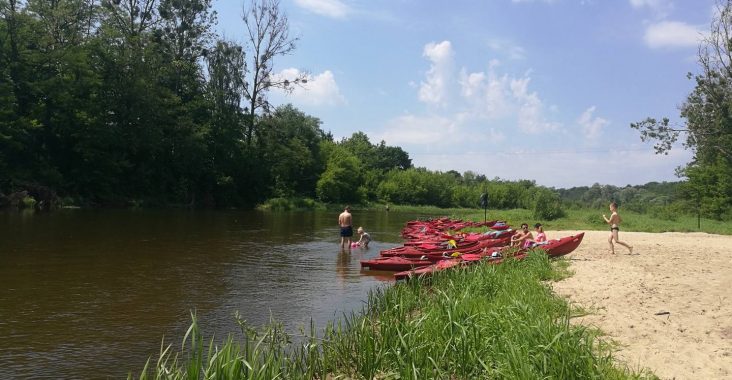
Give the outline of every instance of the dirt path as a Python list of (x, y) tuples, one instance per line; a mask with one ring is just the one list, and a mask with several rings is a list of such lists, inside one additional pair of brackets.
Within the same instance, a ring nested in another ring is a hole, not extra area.
[[(624, 247), (616, 246), (616, 255), (609, 255), (607, 241), (609, 231), (587, 231), (581, 246), (570, 255), (573, 276), (554, 285), (555, 292), (592, 311), (591, 315), (575, 319), (574, 322), (598, 327), (620, 346), (614, 356), (633, 369), (648, 368), (663, 379), (732, 379), (732, 236), (713, 235), (702, 233), (642, 233), (621, 231), (620, 238), (632, 245), (637, 254), (629, 255)], [(578, 231), (551, 231), (546, 234), (551, 238), (565, 236)]]

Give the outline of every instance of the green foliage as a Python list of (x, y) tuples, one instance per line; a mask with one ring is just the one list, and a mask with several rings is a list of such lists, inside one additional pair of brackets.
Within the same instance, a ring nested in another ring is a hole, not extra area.
[(535, 196), (534, 217), (541, 220), (554, 220), (563, 217), (565, 213), (562, 208), (561, 201), (557, 193), (544, 189), (540, 189)]
[(352, 154), (342, 147), (332, 143), (328, 142), (327, 155), (327, 163), (325, 171), (321, 176), (316, 185), (316, 193), (319, 199), (325, 202), (334, 203), (360, 203), (363, 199), (363, 192), (359, 189), (361, 182), (361, 176), (362, 166), (356, 156)]
[(345, 138), (338, 144), (340, 145), (355, 155), (367, 170), (372, 170), (382, 174), (390, 170), (403, 170), (411, 168), (412, 164), (407, 153), (399, 147), (386, 146), (383, 140), (378, 145), (371, 144), (367, 135), (362, 132), (356, 132), (349, 138)]
[(21, 208), (33, 209), (37, 203), (36, 199), (31, 196), (27, 196), (22, 199), (20, 204)]
[[(134, 199), (138, 204), (208, 206), (252, 206), (272, 194), (314, 196), (316, 182), (325, 165), (319, 159), (318, 142), (324, 135), (317, 120), (291, 108), (278, 109), (270, 118), (252, 118), (240, 106), (245, 88), (247, 51), (235, 43), (218, 40), (211, 30), (215, 20), (210, 0), (117, 2), (112, 1), (92, 2), (77, 0), (54, 2), (34, 0), (23, 2), (4, 2), (0, 9), (0, 110), (0, 193), (26, 190), (25, 184), (39, 184), (54, 189), (60, 196), (84, 199), (86, 205), (126, 206)], [(257, 145), (245, 145), (247, 120), (263, 125)], [(287, 28), (286, 19), (280, 18), (280, 32)]]
[(280, 211), (303, 210), (321, 210), (325, 209), (325, 205), (310, 198), (294, 197), (296, 198), (271, 198), (256, 207), (261, 210)]
[(606, 208), (611, 201), (615, 201), (625, 209), (641, 213), (652, 213), (664, 208), (672, 208), (681, 213), (696, 213), (696, 206), (688, 201), (688, 196), (684, 195), (685, 182), (651, 182), (643, 185), (620, 187), (595, 184), (590, 187), (576, 187), (568, 189), (558, 189), (562, 203), (575, 205), (582, 208)]
[(306, 115), (289, 104), (277, 108), (271, 116), (263, 120), (262, 142), (267, 148), (264, 152), (263, 160), (269, 171), (272, 178), (271, 193), (278, 196), (306, 195), (313, 196), (317, 181), (325, 165), (321, 160), (320, 149), (320, 144), (326, 137), (320, 127), (320, 120)]
[(440, 207), (448, 207), (453, 206), (452, 199), (452, 191), (455, 184), (455, 178), (449, 174), (438, 172), (432, 172), (422, 168), (403, 170), (393, 170), (387, 173), (386, 177), (378, 187), (377, 192), (380, 198), (388, 202), (400, 204), (434, 205)]

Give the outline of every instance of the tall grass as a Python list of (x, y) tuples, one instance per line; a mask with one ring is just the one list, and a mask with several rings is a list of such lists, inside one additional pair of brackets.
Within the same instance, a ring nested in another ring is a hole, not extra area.
[[(169, 347), (161, 350), (160, 358), (154, 366), (145, 366), (140, 379), (351, 379), (473, 379), (477, 378), (498, 379), (621, 379), (654, 377), (650, 374), (635, 373), (614, 366), (610, 349), (599, 341), (595, 331), (568, 324), (573, 312), (564, 300), (553, 295), (545, 281), (563, 275), (554, 269), (544, 254), (532, 253), (526, 261), (509, 260), (500, 266), (480, 265), (439, 273), (428, 281), (415, 280), (372, 291), (364, 308), (328, 325), (318, 339), (311, 324), (305, 338), (290, 344), (292, 337), (274, 322), (256, 331), (242, 324), (239, 340), (229, 336), (221, 346), (215, 346), (212, 339), (205, 350), (195, 317), (179, 354), (173, 354)], [(184, 351), (187, 359), (179, 361)]]

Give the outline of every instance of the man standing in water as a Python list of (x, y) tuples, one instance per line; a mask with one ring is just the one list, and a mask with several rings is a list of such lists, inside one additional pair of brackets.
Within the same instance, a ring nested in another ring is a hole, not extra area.
[(353, 235), (352, 220), (352, 216), (350, 212), (350, 206), (346, 206), (343, 212), (339, 216), (338, 222), (340, 227), (341, 245), (342, 250), (346, 247), (350, 250), (351, 246), (351, 238)]

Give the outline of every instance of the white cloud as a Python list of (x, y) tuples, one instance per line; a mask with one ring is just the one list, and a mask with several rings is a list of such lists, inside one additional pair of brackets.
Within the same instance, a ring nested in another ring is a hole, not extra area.
[(299, 6), (313, 13), (333, 18), (342, 19), (346, 17), (352, 10), (340, 0), (295, 0), (295, 3)]
[(460, 82), (462, 89), (461, 94), (463, 97), (470, 98), (476, 96), (484, 85), (487, 76), (483, 72), (467, 74), (465, 70), (461, 70), (461, 77)]
[(652, 48), (662, 48), (666, 47), (673, 48), (696, 47), (700, 42), (703, 36), (702, 30), (694, 26), (682, 22), (672, 21), (662, 21), (648, 26), (644, 36), (644, 40), (647, 45)]
[(507, 41), (496, 39), (491, 39), (487, 44), (489, 48), (499, 53), (504, 55), (510, 59), (515, 60), (521, 60), (526, 58), (526, 53), (524, 48), (520, 46)]
[(513, 112), (515, 107), (511, 103), (509, 88), (510, 78), (506, 75), (498, 76), (491, 67), (487, 73), (482, 72), (472, 73), (468, 73), (463, 69), (460, 76), (461, 94), (474, 117), (488, 119), (497, 119), (505, 117), (509, 115)]
[(674, 6), (670, 0), (629, 0), (632, 7), (637, 9), (644, 8), (648, 8), (654, 10), (668, 9)]
[[(346, 99), (341, 93), (338, 85), (333, 74), (329, 69), (319, 74), (307, 76), (307, 83), (300, 86), (295, 86), (292, 93), (285, 96), (290, 98), (296, 103), (301, 105), (318, 106), (330, 106), (346, 104)], [(275, 76), (275, 79), (294, 79), (302, 73), (296, 68), (289, 68), (283, 70)]]
[(591, 107), (584, 111), (577, 120), (577, 122), (580, 126), (586, 138), (592, 140), (597, 139), (602, 133), (603, 128), (609, 124), (609, 121), (603, 118), (599, 117), (594, 117), (593, 119), (593, 114), (596, 109), (595, 105)]
[(562, 125), (549, 119), (547, 115), (555, 111), (543, 102), (537, 91), (531, 88), (530, 70), (520, 77), (497, 72), (502, 64), (496, 59), (490, 60), (485, 71), (470, 72), (466, 69), (455, 70), (454, 53), (449, 41), (426, 44), (423, 54), (432, 64), (416, 92), (419, 100), (430, 106), (426, 114), (408, 113), (390, 120), (384, 126), (383, 132), (376, 138), (408, 149), (411, 154), (427, 151), (438, 153), (454, 151), (458, 145), (466, 149), (493, 149), (510, 139), (515, 139), (511, 143), (523, 141), (521, 134), (537, 134), (530, 139), (541, 139), (540, 133), (559, 129)]
[(419, 100), (429, 104), (443, 106), (446, 104), (449, 84), (452, 78), (453, 62), (453, 53), (450, 41), (445, 41), (438, 43), (430, 43), (424, 46), (423, 55), (431, 61), (431, 65), (429, 70), (426, 74), (426, 81), (422, 82), (419, 89)]
[(466, 102), (474, 117), (494, 120), (516, 115), (516, 124), (521, 131), (528, 133), (539, 133), (558, 129), (561, 125), (555, 122), (548, 121), (545, 116), (546, 107), (536, 91), (529, 91), (529, 84), (531, 79), (528, 75), (518, 78), (507, 75), (497, 75), (494, 69), (500, 65), (497, 60), (492, 60), (489, 65), (488, 72), (468, 73), (463, 69), (460, 76), (461, 94)]
[(544, 117), (544, 104), (541, 100), (536, 92), (529, 92), (529, 83), (532, 79), (528, 77), (511, 80), (511, 90), (519, 106), (518, 117), (518, 127), (523, 131), (529, 133), (539, 133), (558, 129), (560, 125), (557, 123), (546, 121)]
[(407, 114), (391, 120), (387, 123), (386, 130), (379, 138), (391, 145), (422, 145), (437, 144), (446, 140), (446, 135), (453, 139), (460, 135), (456, 132), (458, 128), (455, 121), (441, 116), (425, 116), (423, 117)]
[(658, 19), (662, 19), (667, 17), (674, 9), (674, 3), (670, 0), (629, 0), (632, 7), (636, 9), (647, 9), (651, 11), (654, 16)]

